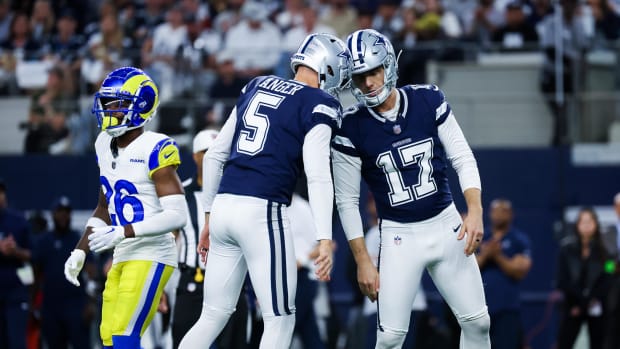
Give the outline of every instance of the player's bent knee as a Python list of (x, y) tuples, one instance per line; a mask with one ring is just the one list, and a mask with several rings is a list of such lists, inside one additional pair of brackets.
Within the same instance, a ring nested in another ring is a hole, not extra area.
[(462, 315), (458, 315), (458, 321), (461, 327), (464, 332), (468, 332), (474, 334), (485, 334), (489, 332), (490, 328), (490, 317), (488, 313), (486, 306), (485, 308), (478, 312), (470, 314)]
[(137, 335), (124, 336), (118, 335), (114, 335), (112, 338), (113, 344), (113, 348), (117, 349), (141, 349), (140, 342), (140, 337)]
[(384, 349), (401, 348), (405, 340), (406, 335), (407, 331), (391, 329), (382, 326), (382, 328), (377, 331), (377, 336), (376, 349)]
[(234, 307), (215, 307), (211, 305), (207, 304), (204, 304), (202, 309), (202, 313), (205, 314), (216, 314), (221, 315), (228, 316), (232, 315), (235, 311), (237, 309), (233, 306)]

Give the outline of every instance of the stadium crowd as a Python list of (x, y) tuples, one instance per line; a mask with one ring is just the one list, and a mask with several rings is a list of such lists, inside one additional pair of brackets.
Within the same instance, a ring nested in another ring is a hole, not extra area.
[[(537, 51), (546, 53), (547, 61), (541, 73), (541, 91), (551, 94), (554, 90), (554, 4), (549, 0), (342, 0), (232, 1), (168, 0), (53, 1), (49, 0), (19, 1), (1, 0), (0, 5), (0, 95), (31, 96), (31, 109), (20, 126), (28, 130), (24, 150), (29, 153), (80, 153), (89, 151), (94, 132), (77, 134), (71, 130), (92, 128), (89, 108), (79, 104), (80, 97), (88, 97), (110, 70), (127, 65), (141, 67), (160, 84), (162, 130), (174, 134), (193, 134), (208, 125), (217, 126), (222, 124), (241, 86), (252, 77), (267, 73), (289, 76), (288, 58), (305, 35), (312, 32), (332, 33), (341, 38), (359, 28), (373, 28), (383, 33), (393, 42), (396, 52), (402, 52), (399, 58), (399, 85), (425, 82), (425, 64), (428, 60), (449, 61), (466, 61), (482, 51)], [(565, 27), (564, 44), (565, 84), (567, 93), (574, 91), (571, 64), (578, 61), (586, 50), (613, 50), (615, 41), (620, 34), (620, 7), (614, 0), (562, 0)], [(178, 103), (180, 98), (196, 106), (189, 119), (179, 115), (188, 103)], [(551, 109), (560, 113), (562, 106), (550, 101)]]

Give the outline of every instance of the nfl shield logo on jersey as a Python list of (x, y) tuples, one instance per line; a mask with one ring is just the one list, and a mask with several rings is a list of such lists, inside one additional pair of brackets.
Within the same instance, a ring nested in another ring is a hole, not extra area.
[(394, 134), (398, 135), (399, 134), (402, 132), (401, 126), (399, 125), (395, 125), (394, 124), (393, 129)]
[(397, 235), (397, 236), (394, 237), (394, 244), (396, 245), (400, 245), (402, 243), (402, 239), (401, 237)]

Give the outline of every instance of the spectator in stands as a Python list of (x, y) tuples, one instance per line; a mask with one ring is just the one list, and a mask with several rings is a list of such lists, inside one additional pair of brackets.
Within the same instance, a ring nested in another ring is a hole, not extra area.
[(205, 1), (197, 0), (182, 0), (180, 4), (183, 11), (186, 15), (191, 13), (195, 17), (195, 21), (201, 24), (203, 28), (209, 24), (210, 20), (210, 11), (208, 6)]
[(241, 77), (237, 72), (235, 68), (235, 61), (232, 51), (224, 50), (217, 53), (216, 64), (216, 78), (214, 83), (209, 90), (209, 99), (212, 105), (208, 113), (207, 118), (202, 125), (199, 121), (198, 128), (218, 126), (222, 125), (225, 121), (233, 108), (241, 90), (249, 80), (245, 77)]
[[(592, 28), (588, 27), (587, 23), (592, 23), (591, 11), (586, 11), (583, 6), (579, 4), (578, 0), (560, 0), (563, 10), (562, 23), (557, 23), (557, 17), (553, 13), (546, 16), (540, 23), (540, 44), (545, 55), (542, 71), (541, 82), (541, 89), (544, 94), (553, 116), (553, 131), (551, 144), (555, 146), (568, 144), (567, 106), (572, 100), (575, 92), (579, 92), (576, 88), (581, 82), (579, 78), (584, 62), (584, 54), (591, 45), (593, 35)], [(556, 30), (560, 25), (564, 28), (572, 28), (568, 30), (564, 30), (562, 36), (562, 52), (561, 63), (558, 67), (555, 61), (556, 53), (555, 46)], [(556, 74), (562, 74), (563, 88), (556, 86)], [(556, 93), (560, 88), (563, 98), (559, 99)]]
[(249, 78), (261, 75), (266, 75), (271, 74), (279, 60), (280, 56), (282, 37), (280, 31), (276, 25), (268, 20), (269, 11), (265, 4), (253, 1), (248, 1), (244, 3), (241, 11), (243, 19), (228, 31), (224, 44), (224, 49), (230, 51), (235, 58), (235, 69), (239, 72), (241, 76)]
[(495, 32), (504, 22), (504, 15), (503, 11), (498, 9), (494, 4), (495, 0), (479, 0), (479, 3), (473, 12), (474, 16), (470, 27), (466, 28), (466, 35), (472, 40), (479, 44), (484, 48), (488, 47)]
[(93, 34), (88, 40), (86, 57), (82, 62), (81, 69), (81, 73), (88, 85), (88, 91), (95, 91), (108, 73), (117, 68), (130, 65), (132, 60), (129, 55), (129, 50), (133, 44), (131, 38), (124, 36), (122, 27), (119, 25), (116, 11), (106, 10), (112, 12), (107, 12), (100, 18), (99, 25), (99, 31)]
[(37, 60), (42, 57), (41, 44), (32, 37), (29, 25), (29, 19), (27, 13), (19, 12), (13, 16), (10, 28), (10, 33), (8, 38), (0, 43), (0, 86), (5, 85), (7, 92), (12, 93), (18, 92), (17, 82), (15, 76), (15, 72), (18, 62), (24, 61)]
[(311, 5), (304, 0), (285, 0), (283, 10), (278, 13), (275, 17), (275, 23), (280, 29), (283, 33), (287, 33), (291, 29), (302, 25), (304, 21), (304, 12), (307, 7)]
[(506, 199), (494, 199), (490, 205), (490, 216), (491, 229), (485, 233), (476, 258), (480, 267), (491, 322), (490, 334), (492, 347), (499, 349), (521, 349), (523, 341), (523, 330), (521, 325), (519, 284), (528, 273), (532, 266), (530, 241), (527, 235), (512, 225), (514, 216), (511, 202)]
[[(90, 337), (90, 323), (93, 317), (94, 310), (86, 291), (86, 283), (83, 279), (79, 287), (75, 287), (64, 278), (64, 262), (82, 235), (71, 227), (72, 206), (67, 196), (61, 196), (52, 204), (53, 229), (42, 236), (34, 245), (32, 258), (36, 277), (35, 290), (42, 289), (43, 299), (41, 310), (41, 328), (44, 341), (49, 349), (65, 349), (69, 343), (74, 348), (91, 348)], [(85, 270), (92, 273), (94, 266), (87, 263)]]
[(371, 29), (372, 27), (372, 23), (374, 16), (374, 11), (370, 9), (366, 8), (360, 8), (362, 9), (358, 9), (357, 13), (356, 24), (356, 29)]
[[(300, 24), (295, 25), (285, 33), (283, 41), (283, 54), (286, 55), (287, 63), (291, 54), (296, 51), (306, 36), (312, 33), (325, 33), (335, 35), (334, 29), (326, 25), (317, 22), (317, 9), (311, 5), (307, 4), (300, 10), (302, 20)], [(287, 71), (290, 71), (290, 67), (286, 64)]]
[(70, 68), (72, 75), (78, 74), (85, 41), (84, 37), (76, 32), (78, 22), (75, 11), (70, 8), (65, 8), (60, 14), (56, 23), (56, 32), (47, 43), (45, 51), (49, 58), (58, 63), (61, 63)]
[(508, 51), (527, 50), (531, 50), (538, 47), (538, 34), (534, 26), (528, 22), (524, 10), (524, 6), (520, 0), (513, 0), (506, 5), (505, 16), (505, 22), (493, 33), (492, 38), (493, 42), (500, 45), (502, 49)]
[(607, 330), (606, 342), (604, 348), (607, 349), (614, 349), (620, 347), (620, 192), (615, 195), (613, 200), (614, 210), (616, 214), (616, 220), (607, 233), (608, 250), (610, 250), (610, 260), (612, 257), (615, 264), (611, 264), (611, 260), (607, 262), (606, 267), (607, 272), (613, 273), (612, 279), (613, 279), (609, 294), (609, 297), (607, 302), (608, 316), (606, 320), (607, 324), (606, 328)]
[(33, 5), (30, 21), (31, 30), (33, 39), (41, 43), (45, 43), (50, 39), (55, 28), (56, 21), (50, 0), (36, 0)]
[(529, 12), (527, 15), (527, 21), (533, 26), (538, 29), (539, 24), (545, 17), (553, 12), (553, 8), (551, 0), (531, 0), (528, 4), (529, 8)]
[(229, 0), (224, 2), (224, 5), (214, 18), (214, 22), (213, 27), (216, 31), (225, 35), (231, 28), (242, 20), (241, 8), (245, 1), (246, 0)]
[(147, 38), (152, 36), (155, 28), (165, 21), (166, 13), (164, 7), (164, 2), (161, 0), (144, 0), (144, 6), (135, 10), (135, 17), (134, 19), (130, 11), (125, 17), (126, 29), (126, 33), (131, 36), (136, 43), (141, 43)]
[(7, 185), (0, 179), (0, 281), (0, 330), (0, 348), (13, 349), (24, 349), (26, 345), (26, 328), (29, 312), (29, 291), (28, 286), (32, 284), (33, 278), (31, 268), (25, 264), (31, 259), (31, 247), (28, 224), (22, 213), (8, 208)]
[(204, 24), (205, 20), (201, 20), (194, 13), (188, 12), (184, 12), (184, 18), (187, 31), (186, 39), (181, 45), (178, 56), (176, 60), (176, 72), (175, 76), (179, 86), (175, 87), (176, 91), (190, 98), (197, 98), (204, 97), (214, 80), (213, 68), (215, 65), (215, 54), (220, 51), (222, 43), (221, 35), (210, 29), (205, 29)]
[(45, 90), (35, 92), (32, 96), (28, 121), (22, 125), (27, 129), (24, 148), (26, 153), (49, 153), (51, 145), (57, 142), (68, 136), (68, 130), (66, 124), (66, 119), (69, 114), (77, 110), (77, 105), (76, 101), (71, 94), (70, 85), (66, 78), (66, 72), (61, 67), (57, 66), (49, 70)]
[(357, 13), (356, 9), (348, 4), (348, 0), (329, 0), (329, 5), (324, 12), (319, 12), (319, 22), (334, 29), (337, 37), (344, 39), (357, 28), (357, 20), (356, 22)]
[(142, 65), (147, 73), (149, 73), (159, 84), (159, 93), (160, 103), (164, 103), (170, 100), (178, 94), (174, 84), (177, 80), (175, 77), (177, 59), (180, 57), (180, 50), (183, 44), (187, 39), (187, 28), (184, 18), (184, 13), (181, 5), (175, 5), (166, 12), (166, 21), (156, 27), (151, 40), (147, 40), (142, 50)]
[(403, 30), (405, 24), (399, 6), (401, 1), (397, 0), (379, 0), (377, 10), (372, 22), (372, 28), (387, 36), (389, 40), (394, 40), (397, 34)]
[(609, 289), (609, 278), (604, 269), (607, 253), (603, 245), (598, 217), (595, 211), (591, 208), (581, 208), (578, 214), (575, 226), (575, 232), (561, 241), (557, 265), (556, 277), (557, 289), (562, 292), (564, 299), (557, 338), (557, 349), (572, 349), (584, 321), (588, 326), (589, 342), (590, 348), (603, 348), (605, 329), (604, 317), (606, 312), (606, 301)]
[(616, 9), (618, 4), (611, 0), (588, 0), (595, 22), (596, 35), (604, 41), (610, 41), (617, 40), (620, 36), (620, 17)]
[(193, 63), (197, 66), (199, 65), (204, 69), (211, 70), (215, 67), (216, 53), (221, 51), (223, 45), (222, 34), (211, 28), (209, 26), (205, 27), (204, 21), (200, 21), (198, 17), (186, 13), (188, 36), (185, 45), (186, 49), (194, 50), (200, 60)]
[(317, 23), (317, 12), (316, 8), (306, 3), (301, 10), (302, 18), (302, 22), (289, 29), (284, 35), (282, 48), (282, 52), (280, 57), (280, 61), (276, 75), (283, 77), (293, 77), (289, 64), (291, 54), (296, 51), (306, 36), (312, 33), (325, 33), (335, 35), (335, 32), (332, 28), (320, 23)]
[(11, 9), (11, 1), (7, 0), (0, 0), (0, 42), (7, 40), (10, 34), (10, 28), (13, 16), (14, 16), (13, 12)]

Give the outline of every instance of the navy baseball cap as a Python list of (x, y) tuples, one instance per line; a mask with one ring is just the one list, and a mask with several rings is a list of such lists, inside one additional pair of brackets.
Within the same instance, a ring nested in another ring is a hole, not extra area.
[(61, 196), (54, 200), (54, 201), (52, 205), (52, 210), (57, 210), (62, 209), (71, 210), (72, 208), (70, 200), (67, 196)]

